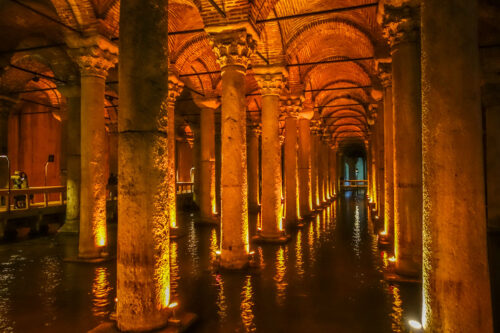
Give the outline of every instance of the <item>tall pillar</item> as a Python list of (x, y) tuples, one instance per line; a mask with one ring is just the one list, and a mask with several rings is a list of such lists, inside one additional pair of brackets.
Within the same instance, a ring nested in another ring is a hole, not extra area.
[(216, 192), (215, 183), (215, 110), (221, 105), (217, 98), (204, 98), (194, 97), (195, 103), (200, 107), (201, 111), (200, 120), (201, 144), (200, 161), (200, 216), (202, 222), (211, 223), (215, 222), (215, 214), (216, 210), (215, 193)]
[(423, 0), (422, 5), (422, 81), (423, 169), (424, 206), (423, 223), (424, 260), (423, 271), (423, 324), (425, 332), (493, 332), (490, 286), (487, 254), (484, 178), (482, 138), (482, 118), (480, 106), (480, 85), (477, 20), (477, 1), (455, 0), (444, 2), (436, 0)]
[(330, 181), (330, 176), (329, 157), (330, 147), (329, 149), (330, 140), (329, 133), (328, 135), (326, 131), (324, 132), (322, 141), (323, 147), (323, 153), (322, 151), (323, 159), (324, 181), (324, 191), (325, 201), (328, 202), (331, 198), (330, 193), (330, 189), (329, 185)]
[(385, 185), (384, 190), (384, 229), (382, 233), (385, 242), (392, 242), (392, 240), (394, 229), (394, 180), (393, 157), (393, 148), (394, 144), (393, 133), (393, 128), (394, 124), (393, 119), (392, 79), (390, 64), (379, 64), (381, 71), (380, 73), (382, 84), (384, 88), (384, 95), (383, 99), (384, 107), (384, 174)]
[(317, 176), (318, 178), (318, 191), (319, 201), (320, 205), (325, 203), (326, 199), (325, 190), (325, 183), (324, 154), (324, 144), (322, 140), (323, 136), (323, 129), (320, 130), (315, 139), (316, 141), (315, 148), (316, 146), (316, 152), (318, 163), (318, 168), (317, 166), (318, 172)]
[[(12, 109), (16, 102), (16, 100), (6, 96), (0, 96), (0, 155), (4, 155), (8, 156), (8, 121), (9, 115)], [(4, 158), (0, 158), (0, 188), (8, 188), (10, 179), (7, 160)]]
[(302, 99), (291, 97), (283, 101), (282, 109), (285, 113), (285, 143), (284, 151), (285, 157), (284, 161), (285, 177), (285, 216), (286, 226), (297, 226), (300, 217), (298, 213), (298, 202), (299, 198), (298, 187), (297, 156), (297, 120), (302, 104)]
[(377, 165), (376, 169), (377, 175), (377, 199), (378, 197), (377, 206), (377, 217), (384, 218), (385, 202), (384, 194), (385, 189), (384, 172), (384, 133), (384, 110), (382, 104), (378, 111), (377, 128), (376, 134), (377, 136), (377, 144), (376, 148), (377, 160)]
[(173, 151), (169, 151), (168, 137), (174, 134), (168, 131), (168, 74), (167, 39), (167, 1), (131, 0), (122, 2), (120, 12), (120, 21), (128, 23), (120, 25), (120, 63), (119, 80), (120, 110), (118, 114), (119, 134), (119, 216), (117, 266), (117, 327), (123, 331), (149, 331), (166, 325), (168, 318), (168, 306), (170, 302), (169, 228), (167, 211), (170, 193), (167, 186)]
[(299, 135), (298, 168), (299, 190), (299, 199), (300, 201), (299, 210), (302, 217), (310, 215), (312, 208), (311, 183), (311, 143), (310, 120), (305, 118), (299, 118)]
[(260, 168), (259, 155), (259, 138), (262, 132), (260, 124), (254, 124), (249, 128), (248, 137), (248, 144), (247, 148), (248, 162), (248, 200), (249, 210), (253, 212), (257, 212), (260, 210), (259, 195), (260, 184), (259, 173)]
[(341, 185), (340, 180), (343, 176), (343, 154), (340, 150), (340, 148), (337, 148), (336, 161), (336, 172), (337, 176), (336, 177), (338, 181), (337, 182), (336, 189), (337, 193), (340, 193), (341, 191)]
[(368, 181), (367, 186), (366, 194), (368, 199), (369, 199), (369, 205), (371, 205), (372, 201), (373, 201), (371, 188), (372, 178), (370, 164), (371, 166), (371, 154), (370, 143), (369, 139), (365, 139), (364, 141), (364, 145), (366, 154), (365, 166), (366, 170), (367, 180)]
[(108, 71), (116, 63), (118, 51), (117, 46), (105, 38), (99, 35), (94, 35), (84, 39), (74, 36), (69, 36), (67, 41), (71, 54), (79, 65), (81, 77), (81, 170), (80, 211), (79, 258), (87, 259), (100, 257), (106, 253), (107, 243), (106, 212), (106, 186), (108, 177), (106, 173), (107, 167), (105, 163), (107, 156), (104, 111), (105, 82)]
[(211, 43), (221, 69), (222, 82), (221, 119), (222, 144), (221, 173), (221, 250), (220, 263), (223, 268), (238, 269), (245, 267), (249, 261), (249, 242), (247, 192), (246, 129), (246, 113), (245, 78), (246, 70), (256, 43), (245, 29), (227, 30), (210, 34)]
[(170, 154), (167, 160), (168, 165), (167, 172), (167, 182), (166, 186), (169, 194), (167, 197), (167, 218), (169, 222), (171, 230), (170, 237), (176, 237), (177, 220), (176, 191), (176, 138), (175, 115), (175, 103), (178, 97), (181, 93), (184, 85), (182, 81), (180, 81), (177, 74), (173, 69), (169, 69), (168, 78), (168, 93), (166, 101), (167, 107), (167, 150)]
[(377, 156), (376, 151), (377, 141), (378, 137), (376, 131), (376, 127), (374, 127), (372, 134), (370, 145), (370, 159), (371, 181), (372, 179), (371, 186), (371, 191), (373, 207), (374, 210), (377, 210), (378, 205), (377, 188), (377, 182), (378, 182), (376, 165), (377, 161)]
[(262, 100), (262, 180), (261, 229), (258, 236), (259, 240), (274, 242), (286, 241), (288, 239), (284, 235), (284, 230), (282, 218), (282, 205), (281, 201), (282, 195), (281, 150), (279, 134), (279, 119), (280, 115), (279, 98), (280, 92), (282, 91), (284, 78), (283, 73), (284, 69), (277, 67), (267, 67), (263, 68), (256, 68), (257, 72), (256, 79), (261, 88)]
[(337, 194), (337, 192), (335, 188), (338, 181), (336, 174), (337, 160), (336, 162), (337, 149), (333, 144), (329, 150), (329, 175), (330, 179), (329, 183), (330, 189), (330, 193), (332, 200)]
[(402, 275), (419, 276), (421, 272), (422, 252), (422, 189), (421, 108), (419, 33), (418, 8), (407, 6), (403, 8), (386, 6), (384, 16), (385, 32), (391, 46), (393, 84), (394, 132), (394, 185), (395, 189), (394, 206), (394, 249), (396, 261), (396, 272)]
[(319, 193), (318, 174), (318, 153), (317, 136), (319, 132), (319, 120), (311, 120), (310, 124), (311, 136), (311, 189), (312, 209), (317, 209), (320, 205)]
[(66, 97), (67, 109), (67, 119), (66, 123), (67, 129), (66, 148), (67, 158), (66, 167), (67, 171), (66, 190), (67, 191), (65, 224), (58, 231), (63, 232), (76, 233), (79, 231), (80, 209), (80, 191), (81, 169), (81, 103), (81, 89), (80, 85), (72, 85), (68, 86), (61, 86), (57, 89)]

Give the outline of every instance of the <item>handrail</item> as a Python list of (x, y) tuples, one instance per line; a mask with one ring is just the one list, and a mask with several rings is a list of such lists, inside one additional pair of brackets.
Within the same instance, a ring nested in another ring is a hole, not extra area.
[(18, 196), (22, 195), (27, 197), (26, 200), (26, 209), (30, 209), (31, 203), (29, 199), (29, 195), (43, 194), (44, 198), (43, 203), (44, 203), (44, 207), (48, 207), (49, 203), (48, 199), (48, 195), (52, 193), (59, 193), (59, 201), (62, 206), (64, 203), (64, 193), (66, 190), (66, 186), (45, 186), (41, 187), (32, 187), (21, 189), (0, 189), (0, 196), (8, 196), (8, 200), (7, 211), (9, 212), (11, 209), (10, 204), (11, 200), (14, 196)]
[(184, 194), (193, 193), (194, 182), (176, 182), (176, 193), (179, 194)]

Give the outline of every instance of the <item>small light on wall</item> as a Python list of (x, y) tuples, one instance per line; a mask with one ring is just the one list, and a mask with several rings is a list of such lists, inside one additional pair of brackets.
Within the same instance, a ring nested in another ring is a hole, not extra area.
[(389, 261), (394, 263), (395, 261), (396, 263), (396, 258), (393, 256), (388, 259)]

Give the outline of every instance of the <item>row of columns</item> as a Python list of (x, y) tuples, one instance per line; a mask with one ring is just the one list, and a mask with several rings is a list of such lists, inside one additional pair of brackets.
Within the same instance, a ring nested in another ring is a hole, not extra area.
[[(479, 60), (477, 44), (477, 1), (455, 0), (444, 5), (437, 0), (423, 0), (420, 7), (415, 3), (409, 2), (400, 6), (384, 5), (383, 24), (391, 49), (391, 59), (378, 64), (384, 92), (383, 120), (379, 119), (368, 153), (368, 160), (373, 166), (369, 178), (371, 185), (368, 193), (384, 222), (384, 228), (380, 240), (384, 243), (393, 242), (396, 274), (423, 278), (423, 300), (422, 323), (426, 332), (476, 331), (492, 332), (490, 287), (486, 246), (486, 225), (482, 135), (479, 84)], [(376, 172), (382, 165), (383, 174)]]

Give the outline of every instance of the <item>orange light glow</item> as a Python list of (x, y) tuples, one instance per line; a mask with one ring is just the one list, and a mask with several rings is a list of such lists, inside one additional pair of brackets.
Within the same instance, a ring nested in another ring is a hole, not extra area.
[(103, 247), (107, 245), (107, 241), (106, 222), (100, 221), (99, 221), (96, 226), (95, 233), (95, 244), (99, 247)]
[(392, 256), (394, 257), (390, 257), (389, 260), (388, 258), (389, 262), (393, 263), (397, 261), (396, 258), (397, 257)]
[(168, 308), (172, 309), (178, 306), (178, 303), (177, 302), (173, 302), (169, 304), (168, 307)]
[(252, 293), (251, 276), (247, 276), (246, 281), (241, 294), (242, 297), (240, 309), (241, 309), (241, 318), (246, 332), (252, 332), (256, 330), (254, 319), (254, 315), (253, 311), (254, 303), (252, 299)]

